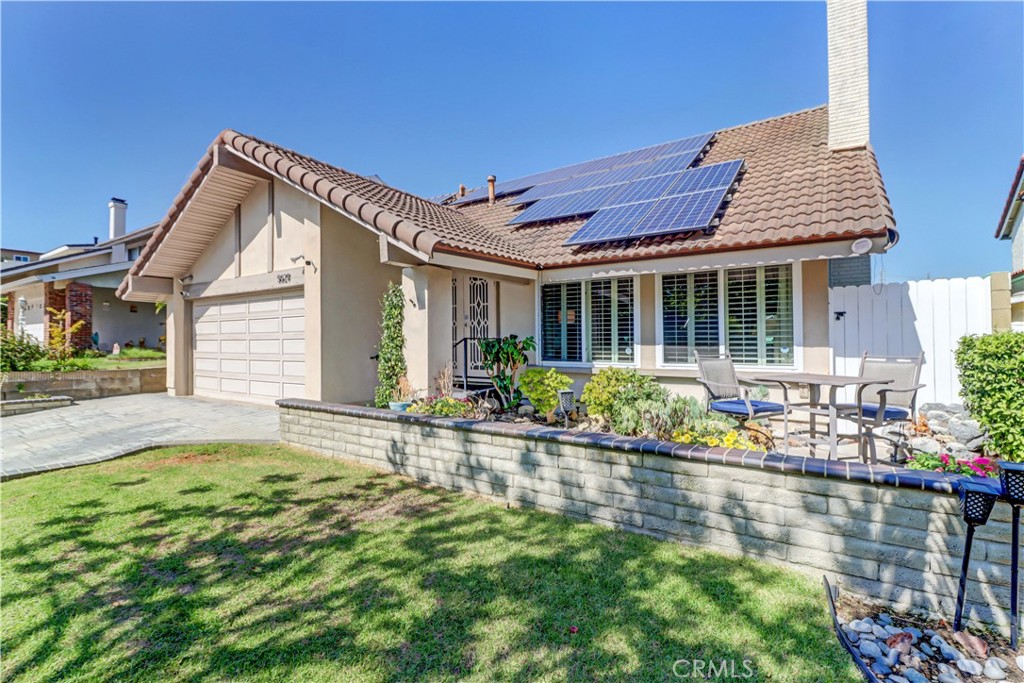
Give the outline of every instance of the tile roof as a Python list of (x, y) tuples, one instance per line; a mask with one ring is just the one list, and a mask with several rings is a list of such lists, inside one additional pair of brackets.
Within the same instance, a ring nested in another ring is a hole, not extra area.
[(599, 262), (624, 261), (723, 250), (734, 250), (862, 237), (884, 236), (896, 225), (872, 149), (829, 152), (827, 110), (825, 106), (720, 131), (702, 165), (744, 157), (747, 168), (717, 230), (710, 236), (699, 234), (654, 237), (637, 242), (566, 247), (562, 244), (585, 222), (583, 218), (523, 226), (505, 225), (520, 210), (509, 205), (510, 199), (501, 199), (494, 205), (481, 202), (457, 206), (467, 217), (515, 243), (534, 262), (544, 268)]

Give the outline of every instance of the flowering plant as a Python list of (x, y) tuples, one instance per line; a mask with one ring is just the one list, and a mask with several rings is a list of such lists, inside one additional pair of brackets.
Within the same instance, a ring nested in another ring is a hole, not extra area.
[(974, 456), (963, 458), (954, 458), (946, 453), (939, 454), (929, 453), (913, 453), (908, 460), (907, 467), (911, 469), (935, 471), (968, 476), (998, 477), (998, 468), (992, 459), (982, 456)]
[(470, 417), (476, 412), (476, 406), (473, 401), (467, 398), (455, 398), (450, 396), (432, 395), (415, 402), (409, 407), (407, 412), (420, 413), (438, 416), (453, 417)]
[(679, 443), (704, 445), (713, 447), (717, 446), (747, 450), (765, 450), (755, 443), (744, 433), (734, 429), (727, 429), (715, 423), (704, 423), (673, 431), (672, 440)]

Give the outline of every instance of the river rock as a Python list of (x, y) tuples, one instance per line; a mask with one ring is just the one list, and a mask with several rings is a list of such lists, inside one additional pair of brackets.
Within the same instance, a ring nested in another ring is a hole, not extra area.
[(1024, 672), (1024, 655), (1020, 655), (1015, 658), (1015, 663), (1020, 670)]
[(1007, 678), (1007, 675), (1004, 671), (994, 659), (990, 658), (986, 662), (983, 668), (984, 675), (993, 680), (1003, 680)]
[(872, 624), (867, 623), (863, 620), (855, 619), (850, 622), (849, 625), (850, 628), (859, 633), (870, 633), (872, 630)]
[(905, 676), (909, 683), (929, 683), (927, 678), (925, 676), (915, 669), (906, 669), (901, 673)]
[(911, 683), (908, 679), (898, 675), (891, 675), (888, 680), (891, 683)]
[(925, 642), (920, 642), (919, 645), (920, 650), (928, 657), (933, 657), (935, 653), (931, 646)]
[(860, 642), (858, 649), (863, 656), (873, 659), (881, 659), (883, 656), (881, 651), (876, 642), (864, 640)]
[(954, 673), (942, 673), (937, 678), (938, 683), (962, 683), (958, 675)]
[(903, 631), (912, 635), (915, 643), (921, 638), (923, 634), (921, 630), (914, 627), (907, 627), (903, 629)]
[(877, 625), (873, 625), (871, 630), (872, 634), (876, 636), (876, 638), (883, 639), (883, 640), (889, 637), (891, 635), (882, 627)]
[(964, 658), (963, 654), (956, 649), (944, 643), (940, 648), (940, 652), (943, 658), (949, 661), (953, 661), (958, 662)]
[(882, 613), (877, 616), (877, 622), (884, 626), (892, 625), (893, 622), (891, 617), (888, 614)]
[(849, 627), (844, 625), (842, 628), (844, 633), (851, 642), (855, 644), (859, 641), (860, 638), (858, 633)]
[(979, 675), (983, 672), (983, 667), (979, 662), (965, 658), (957, 660), (957, 667), (965, 673), (972, 675)]
[(870, 669), (875, 673), (881, 676), (888, 676), (892, 673), (892, 669), (883, 661), (879, 660), (872, 663)]
[(989, 647), (985, 640), (973, 634), (963, 631), (954, 632), (954, 639), (966, 650), (972, 655), (980, 659), (986, 657)]

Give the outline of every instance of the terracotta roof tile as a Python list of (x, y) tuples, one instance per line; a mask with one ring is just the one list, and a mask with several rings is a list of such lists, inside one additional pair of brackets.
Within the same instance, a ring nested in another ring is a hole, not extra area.
[(505, 199), (490, 207), (485, 201), (456, 207), (469, 218), (519, 246), (531, 260), (544, 267), (663, 257), (712, 250), (730, 250), (868, 236), (884, 236), (895, 224), (873, 151), (869, 149), (838, 152), (829, 152), (827, 107), (821, 107), (721, 131), (701, 165), (744, 157), (747, 168), (717, 230), (711, 235), (696, 234), (649, 238), (638, 242), (567, 247), (563, 243), (585, 222), (585, 218), (517, 227), (505, 225), (518, 211)]

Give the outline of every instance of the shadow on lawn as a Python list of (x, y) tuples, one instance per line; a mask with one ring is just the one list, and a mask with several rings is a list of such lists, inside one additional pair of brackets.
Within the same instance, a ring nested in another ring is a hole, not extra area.
[[(213, 474), (196, 470), (192, 487), (125, 507), (97, 498), (65, 506), (41, 523), (42, 533), (8, 545), (4, 572), (20, 574), (30, 589), (3, 594), (6, 610), (45, 595), (46, 615), (37, 623), (20, 625), (5, 639), (6, 679), (14, 680), (44, 666), (50, 681), (87, 673), (103, 680), (282, 680), (300, 666), (332, 664), (339, 680), (423, 681), (460, 679), (474, 673), (484, 680), (673, 680), (672, 663), (679, 659), (741, 660), (755, 654), (754, 669), (787, 661), (816, 681), (834, 643), (821, 630), (821, 603), (811, 599), (794, 601), (765, 621), (751, 598), (752, 587), (789, 590), (790, 575), (767, 566), (705, 553), (658, 553), (652, 541), (551, 515), (508, 511), (496, 505), (481, 506), (458, 494), (425, 489), (393, 476), (307, 478), (290, 471), (255, 478), (246, 492), (204, 503), (218, 487), (200, 480)], [(126, 533), (99, 531), (97, 522), (119, 519)], [(734, 627), (749, 634), (736, 639), (722, 630)], [(736, 649), (744, 639), (752, 651)]]

